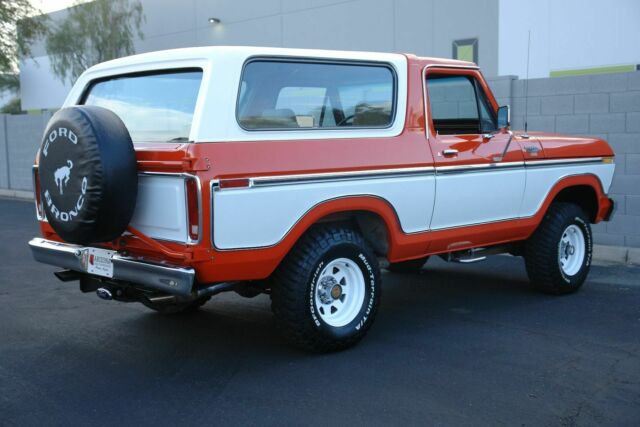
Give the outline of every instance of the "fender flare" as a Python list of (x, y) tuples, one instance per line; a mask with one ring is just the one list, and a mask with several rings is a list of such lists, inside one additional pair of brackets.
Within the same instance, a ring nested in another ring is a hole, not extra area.
[(381, 219), (385, 227), (390, 252), (396, 248), (403, 238), (402, 236), (409, 236), (402, 229), (399, 218), (395, 209), (388, 200), (376, 195), (349, 195), (326, 200), (318, 203), (308, 210), (287, 232), (281, 241), (274, 246), (284, 246), (287, 252), (292, 248), (301, 236), (308, 231), (310, 227), (333, 215), (347, 213), (364, 212), (372, 214)]
[(587, 186), (592, 188), (596, 195), (598, 207), (595, 217), (594, 223), (600, 222), (604, 217), (611, 203), (604, 190), (601, 181), (597, 175), (589, 173), (567, 176), (557, 181), (549, 191), (544, 201), (535, 214), (530, 218), (535, 218), (538, 222), (542, 220), (552, 202), (554, 201), (561, 191), (572, 187), (583, 186)]

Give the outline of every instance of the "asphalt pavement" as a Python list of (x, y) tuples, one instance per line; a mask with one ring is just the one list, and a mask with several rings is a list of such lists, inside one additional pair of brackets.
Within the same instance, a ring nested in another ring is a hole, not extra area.
[(26, 242), (38, 232), (32, 203), (0, 199), (0, 425), (318, 425), (583, 425), (640, 426), (640, 268), (596, 265), (580, 293), (556, 298), (530, 291), (522, 259), (498, 255), (482, 263), (462, 265), (431, 259), (420, 274), (403, 275), (384, 273), (382, 301), (376, 322), (365, 339), (355, 348), (336, 354), (311, 355), (292, 349), (279, 339), (271, 318), (269, 296), (246, 299), (231, 293), (216, 296), (199, 312), (188, 316), (166, 317), (150, 311), (141, 305), (99, 300), (94, 294), (82, 294), (75, 283), (61, 283), (52, 274), (54, 268), (33, 262)]

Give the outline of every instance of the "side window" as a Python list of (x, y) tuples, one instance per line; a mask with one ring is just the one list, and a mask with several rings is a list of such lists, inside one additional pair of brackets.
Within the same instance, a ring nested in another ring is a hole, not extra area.
[(495, 129), (495, 116), (484, 93), (472, 77), (455, 75), (439, 75), (435, 74), (427, 76), (427, 91), (431, 112), (431, 118), (437, 133), (442, 134), (476, 134), (490, 131)]
[[(365, 126), (369, 125), (374, 126), (383, 124), (389, 125), (391, 116), (393, 93), (393, 86), (387, 83), (379, 84), (365, 84), (345, 86), (339, 88), (338, 93), (345, 118), (345, 124), (350, 124), (357, 126)], [(348, 120), (351, 116), (352, 120)]]
[(395, 104), (395, 74), (389, 66), (373, 64), (331, 63), (303, 61), (261, 60), (251, 61), (246, 65), (242, 75), (241, 90), (237, 107), (237, 118), (241, 127), (248, 130), (348, 128), (389, 127), (393, 121)]
[(284, 87), (279, 92), (274, 111), (263, 111), (263, 117), (276, 117), (280, 114), (285, 117), (292, 117), (296, 120), (292, 121), (290, 126), (285, 127), (302, 127), (309, 128), (318, 127), (335, 126), (335, 120), (332, 121), (331, 106), (327, 96), (327, 89), (323, 87)]

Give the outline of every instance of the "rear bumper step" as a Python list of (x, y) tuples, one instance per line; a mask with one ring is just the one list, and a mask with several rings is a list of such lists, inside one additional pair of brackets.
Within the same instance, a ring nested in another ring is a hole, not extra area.
[[(195, 271), (191, 268), (169, 266), (151, 263), (116, 254), (112, 256), (113, 270), (113, 279), (127, 282), (174, 295), (185, 296), (191, 296), (195, 277)], [(40, 238), (34, 238), (29, 243), (34, 259), (39, 262), (87, 274), (88, 247), (52, 241)]]

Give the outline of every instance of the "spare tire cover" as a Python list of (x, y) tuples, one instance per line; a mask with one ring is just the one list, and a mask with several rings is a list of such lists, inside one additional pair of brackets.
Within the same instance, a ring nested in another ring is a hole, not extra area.
[(135, 153), (131, 138), (124, 124), (116, 114), (104, 108), (95, 106), (76, 106), (59, 110), (49, 121), (40, 150), (38, 171), (42, 201), (48, 222), (59, 236), (67, 242), (81, 244), (110, 241), (121, 235), (128, 225), (135, 210), (138, 182)]

